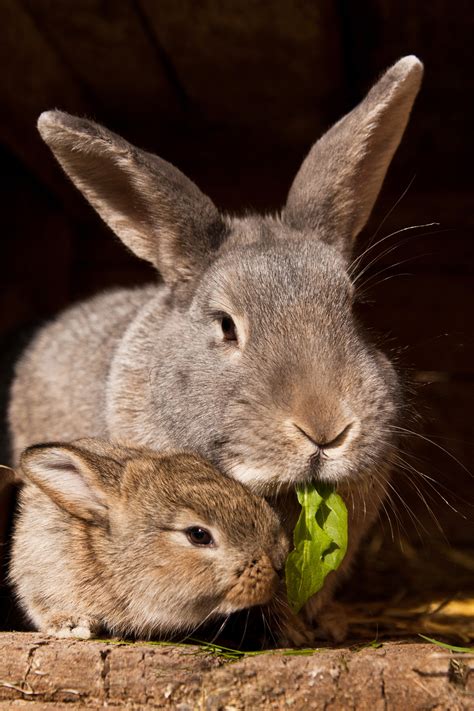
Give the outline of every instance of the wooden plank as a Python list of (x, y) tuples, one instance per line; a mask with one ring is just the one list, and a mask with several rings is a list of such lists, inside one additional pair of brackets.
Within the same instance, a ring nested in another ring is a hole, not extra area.
[(249, 140), (258, 135), (269, 141), (271, 136), (282, 144), (289, 143), (302, 149), (335, 117), (342, 102), (343, 82), (341, 60), (341, 43), (337, 16), (334, 4), (326, 0), (318, 3), (298, 3), (249, 0), (238, 3), (209, 0), (205, 3), (196, 3), (188, 0), (178, 3), (168, 0), (157, 3), (152, 0), (138, 0), (159, 42), (169, 56), (197, 114), (219, 131), (222, 126), (235, 126), (247, 132)]
[[(418, 373), (417, 377), (427, 382), (418, 382), (412, 389), (404, 415), (400, 418), (399, 425), (403, 430), (400, 442), (400, 455), (406, 464), (402, 464), (395, 470), (394, 481), (397, 492), (392, 498), (404, 526), (418, 539), (416, 528), (436, 537), (442, 537), (442, 532), (451, 541), (463, 544), (472, 543), (474, 537), (474, 424), (470, 415), (474, 396), (474, 381), (449, 381), (449, 374), (435, 373)], [(447, 381), (435, 381), (444, 376)], [(408, 505), (410, 511), (403, 505), (402, 500)]]
[(45, 38), (41, 35), (32, 19), (20, 2), (1, 2), (0, 7), (0, 25), (2, 29), (2, 39), (0, 43), (0, 64), (4, 69), (0, 73), (0, 91), (2, 98), (2, 110), (0, 114), (0, 141), (21, 158), (31, 171), (60, 195), (65, 195), (60, 171), (49, 157), (49, 152), (41, 140), (36, 130), (36, 121), (41, 111), (59, 106), (73, 113), (83, 113), (87, 108), (86, 99), (82, 91)]
[(381, 335), (378, 340), (389, 350), (394, 350), (402, 367), (430, 371), (474, 373), (474, 338), (472, 326), (472, 306), (474, 302), (474, 277), (461, 275), (454, 277), (442, 274), (415, 274), (408, 277), (402, 277), (381, 282), (366, 294), (369, 303), (361, 304), (358, 309), (363, 321)]
[[(422, 272), (455, 274), (459, 273), (474, 274), (474, 214), (472, 210), (472, 191), (467, 188), (458, 191), (443, 189), (440, 184), (437, 190), (427, 191), (422, 178), (415, 180), (405, 197), (396, 205), (410, 181), (398, 186), (398, 191), (394, 193), (384, 188), (368, 225), (358, 240), (356, 254), (361, 254), (377, 241), (382, 240), (379, 247), (373, 247), (360, 262), (360, 267), (368, 266), (371, 260), (377, 258), (371, 269), (372, 273), (402, 261), (394, 271), (416, 273)], [(393, 247), (393, 251), (383, 254), (384, 251)], [(410, 229), (419, 224), (420, 228)]]
[(22, 0), (44, 35), (73, 75), (86, 90), (92, 101), (94, 116), (112, 128), (137, 127), (143, 137), (143, 131), (153, 126), (155, 130), (166, 121), (176, 120), (181, 114), (178, 98), (174, 89), (170, 83), (161, 61), (145, 32), (139, 16), (134, 10), (134, 3), (129, 0), (118, 2), (114, 0), (83, 0), (72, 7), (61, 0), (44, 0), (40, 4), (34, 0)]
[(353, 101), (361, 98), (371, 80), (397, 59), (406, 54), (417, 54), (425, 64), (425, 75), (422, 89), (415, 105), (414, 116), (396, 160), (396, 166), (423, 174), (434, 183), (444, 182), (448, 185), (461, 184), (465, 181), (472, 185), (473, 142), (468, 139), (472, 130), (472, 95), (474, 87), (472, 36), (474, 31), (474, 19), (471, 0), (461, 0), (454, 6), (443, 0), (435, 0), (428, 5), (402, 0), (366, 0), (356, 3), (344, 0), (341, 5), (346, 51), (346, 66), (348, 79), (353, 87)]
[(288, 655), (280, 650), (270, 654), (247, 655), (230, 663), (223, 655), (211, 654), (201, 646), (153, 646), (141, 643), (118, 645), (101, 642), (48, 638), (41, 634), (25, 633), (4, 633), (2, 637), (3, 653), (0, 659), (0, 709), (34, 708), (39, 711), (50, 709), (122, 707), (141, 709), (223, 709), (271, 711), (286, 707), (316, 711), (323, 708), (346, 709), (392, 709), (405, 708), (411, 711), (423, 711), (435, 702), (438, 708), (468, 711), (474, 686), (470, 677), (460, 685), (451, 683), (453, 660), (449, 654), (435, 656), (433, 644), (384, 642), (382, 650), (368, 645), (330, 647), (301, 655)]

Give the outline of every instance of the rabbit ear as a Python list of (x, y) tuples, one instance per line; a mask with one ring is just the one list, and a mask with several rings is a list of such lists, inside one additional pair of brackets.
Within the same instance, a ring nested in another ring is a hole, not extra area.
[(390, 162), (406, 127), (411, 109), (420, 86), (424, 65), (414, 56), (408, 56), (401, 59), (386, 72), (359, 105), (337, 123), (313, 146), (301, 167), (292, 185), (282, 217), (286, 223), (298, 230), (314, 230), (323, 240), (337, 245), (344, 252), (350, 252), (353, 240), (365, 225), (377, 197)]
[(212, 201), (199, 190), (196, 185), (168, 162), (136, 148), (117, 135), (90, 121), (74, 117), (59, 111), (49, 111), (41, 114), (38, 123), (39, 132), (67, 174), (105, 221), (119, 237), (137, 256), (150, 262), (159, 269), (165, 282), (172, 284), (189, 280), (202, 271), (220, 244), (224, 231), (224, 223)]
[(107, 486), (107, 468), (111, 482), (110, 471), (111, 462), (105, 458), (97, 457), (86, 451), (71, 445), (53, 444), (36, 445), (26, 449), (21, 458), (20, 464), (23, 477), (36, 485), (60, 507), (72, 515), (86, 521), (106, 525), (108, 518), (107, 489), (110, 489), (110, 481)]

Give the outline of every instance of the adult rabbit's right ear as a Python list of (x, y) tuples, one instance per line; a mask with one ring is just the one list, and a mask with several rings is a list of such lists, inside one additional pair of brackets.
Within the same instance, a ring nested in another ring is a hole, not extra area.
[(191, 280), (207, 266), (224, 237), (225, 225), (212, 201), (200, 191), (194, 183), (168, 162), (134, 147), (119, 136), (91, 121), (75, 117), (59, 111), (46, 111), (39, 117), (38, 126), (40, 133), (67, 174), (105, 221), (126, 245), (138, 256), (152, 263), (160, 272), (165, 282), (172, 284)]

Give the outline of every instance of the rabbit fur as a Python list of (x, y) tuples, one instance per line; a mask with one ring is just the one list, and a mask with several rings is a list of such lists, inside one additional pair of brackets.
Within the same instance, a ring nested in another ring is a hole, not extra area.
[[(44, 444), (31, 447), (21, 456), (21, 475), (26, 483), (20, 495), (20, 507), (14, 531), (10, 576), (24, 611), (38, 629), (56, 636), (89, 637), (103, 628), (116, 634), (131, 633), (142, 636), (192, 631), (208, 619), (271, 601), (288, 551), (288, 541), (276, 514), (262, 497), (258, 497), (237, 481), (225, 477), (198, 455), (182, 452), (159, 453), (125, 444), (88, 439), (68, 444)], [(203, 545), (189, 536), (197, 528), (211, 535), (211, 541)]]
[(293, 527), (296, 513), (292, 487), (317, 478), (335, 484), (349, 507), (349, 550), (339, 572), (329, 576), (324, 591), (313, 599), (302, 614), (314, 625), (322, 604), (328, 601), (338, 580), (346, 574), (361, 538), (379, 510), (387, 487), (393, 442), (390, 428), (400, 409), (399, 383), (390, 361), (373, 346), (352, 313), (354, 290), (348, 272), (354, 240), (368, 219), (392, 157), (400, 141), (421, 82), (423, 66), (415, 56), (407, 56), (386, 71), (361, 103), (316, 141), (294, 179), (285, 205), (278, 215), (232, 217), (220, 214), (210, 199), (170, 163), (129, 145), (125, 140), (90, 121), (53, 110), (40, 115), (39, 131), (70, 178), (129, 250), (158, 269), (165, 283), (133, 289), (116, 289), (71, 307), (42, 329), (19, 362), (11, 392), (9, 419), (16, 461), (21, 451), (34, 442), (84, 437), (123, 438), (153, 449), (186, 448), (200, 453), (225, 472), (266, 497), (285, 515), (288, 529)]

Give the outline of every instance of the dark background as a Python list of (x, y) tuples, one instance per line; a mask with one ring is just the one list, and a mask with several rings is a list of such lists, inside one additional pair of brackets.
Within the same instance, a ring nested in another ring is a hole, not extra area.
[[(416, 53), (425, 63), (426, 77), (408, 128), (370, 222), (359, 243), (360, 251), (410, 184), (409, 189), (380, 228), (379, 237), (412, 225), (439, 222), (440, 226), (402, 232), (383, 244), (397, 247), (370, 268), (373, 286), (361, 311), (366, 324), (382, 335), (387, 351), (394, 354), (412, 392), (406, 411), (406, 426), (434, 442), (409, 434), (402, 445), (412, 466), (436, 480), (431, 483), (411, 470), (396, 473), (393, 503), (401, 517), (401, 535), (415, 536), (418, 527), (428, 556), (443, 532), (458, 546), (468, 546), (474, 540), (472, 518), (474, 454), (473, 437), (474, 344), (472, 322), (474, 255), (473, 240), (474, 14), (472, 0), (417, 2), (407, 0), (294, 2), (273, 0), (206, 0), (0, 0), (0, 150), (2, 210), (0, 336), (51, 315), (73, 301), (110, 286), (135, 284), (154, 277), (151, 269), (128, 253), (63, 175), (37, 133), (35, 123), (40, 112), (54, 107), (96, 119), (145, 149), (156, 152), (182, 169), (225, 211), (273, 210), (281, 206), (297, 167), (317, 136), (360, 100), (381, 71), (404, 54)], [(463, 520), (436, 492), (468, 517)], [(5, 385), (8, 373), (0, 373)]]

